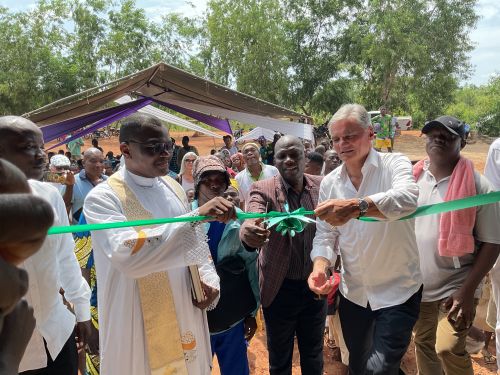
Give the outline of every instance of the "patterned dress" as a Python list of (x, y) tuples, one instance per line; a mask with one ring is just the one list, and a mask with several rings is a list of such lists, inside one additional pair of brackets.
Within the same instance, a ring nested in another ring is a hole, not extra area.
[[(98, 330), (99, 328), (98, 321), (97, 298), (97, 288), (95, 267), (91, 239), (91, 235), (89, 231), (74, 233), (73, 235), (75, 243), (75, 253), (81, 268), (90, 270), (90, 274), (91, 300), (91, 321), (94, 327)], [(92, 375), (98, 375), (100, 362), (99, 355), (93, 355), (86, 353), (86, 360), (87, 374)], [(87, 224), (84, 216), (82, 213), (78, 224)]]

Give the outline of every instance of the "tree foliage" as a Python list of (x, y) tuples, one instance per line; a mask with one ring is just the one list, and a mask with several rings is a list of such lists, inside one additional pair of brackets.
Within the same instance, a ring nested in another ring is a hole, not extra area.
[(163, 15), (160, 21), (151, 21), (134, 0), (39, 0), (34, 8), (23, 12), (13, 12), (0, 8), (0, 113), (23, 113), (60, 98), (147, 67), (156, 62), (163, 61), (268, 101), (300, 111), (319, 120), (326, 118), (343, 103), (357, 101), (372, 110), (382, 104), (389, 105), (396, 114), (411, 114), (417, 124), (442, 113), (452, 102), (459, 103), (469, 88), (458, 89), (458, 84), (470, 71), (468, 56), (472, 46), (468, 35), (478, 19), (474, 9), (475, 0), (209, 0), (205, 14), (199, 17), (188, 17), (174, 13)]
[(453, 103), (446, 108), (446, 112), (468, 123), (480, 133), (491, 136), (500, 136), (500, 75), (493, 78), (485, 85), (479, 87), (469, 85), (461, 88), (455, 91), (453, 99)]
[(349, 71), (361, 80), (361, 101), (373, 108), (383, 105), (387, 105), (398, 111), (415, 114), (417, 122), (440, 115), (444, 106), (452, 100), (452, 96), (460, 80), (466, 77), (469, 71), (468, 54), (473, 48), (468, 33), (475, 24), (478, 18), (474, 10), (475, 0), (445, 0), (438, 1), (416, 0), (372, 0), (367, 2), (363, 2), (354, 15), (357, 21), (350, 24), (345, 33), (344, 52), (345, 60), (349, 62)]

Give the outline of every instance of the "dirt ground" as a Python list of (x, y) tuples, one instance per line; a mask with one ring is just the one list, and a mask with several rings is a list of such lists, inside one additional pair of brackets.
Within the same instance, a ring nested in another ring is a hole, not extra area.
[[(251, 374), (259, 375), (268, 374), (268, 357), (266, 347), (266, 338), (264, 329), (260, 329), (251, 341), (248, 352)], [(395, 141), (395, 152), (401, 152), (405, 154), (412, 160), (417, 160), (425, 157), (425, 143), (424, 138), (420, 137), (420, 131), (404, 131)], [(472, 160), (479, 171), (483, 171), (487, 153), (491, 140), (482, 138), (473, 138), (462, 152), (464, 156)], [(190, 136), (190, 144), (197, 147), (201, 155), (208, 155), (213, 148), (217, 149), (223, 146), (222, 139), (216, 139), (212, 137), (195, 135), (191, 132), (173, 132), (172, 135), (180, 146), (182, 136), (186, 135)], [(333, 360), (332, 350), (325, 345), (324, 354), (325, 365), (324, 374), (329, 375), (339, 374), (340, 363)], [(496, 365), (486, 365), (481, 355), (473, 355), (474, 374), (480, 375), (495, 374)], [(409, 375), (413, 375), (417, 373), (415, 364), (413, 343), (402, 361), (402, 369)], [(110, 139), (100, 139), (99, 144), (106, 152), (112, 150), (115, 154), (119, 152), (118, 141), (115, 137)], [(295, 345), (295, 351), (293, 359), (293, 375), (300, 375), (300, 369), (299, 356)], [(492, 341), (489, 349), (491, 353), (495, 353), (495, 346)], [(213, 374), (219, 374), (218, 366), (215, 359), (215, 366)], [(90, 147), (90, 139), (85, 141), (84, 149)], [(56, 142), (47, 143), (47, 149)], [(55, 151), (64, 147), (58, 147)]]

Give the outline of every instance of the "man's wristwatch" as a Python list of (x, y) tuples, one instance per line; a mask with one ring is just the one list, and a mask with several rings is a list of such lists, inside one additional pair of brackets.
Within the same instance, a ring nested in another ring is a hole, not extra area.
[(358, 201), (358, 207), (360, 212), (358, 218), (364, 216), (367, 212), (369, 208), (369, 204), (365, 199), (359, 198)]

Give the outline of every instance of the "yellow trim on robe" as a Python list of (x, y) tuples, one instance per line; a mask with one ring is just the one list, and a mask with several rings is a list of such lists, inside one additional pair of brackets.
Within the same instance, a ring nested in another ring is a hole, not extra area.
[[(150, 366), (153, 374), (166, 374), (188, 375), (175, 308), (173, 297), (167, 272), (156, 272), (137, 280), (143, 316), (145, 334)], [(154, 216), (142, 206), (133, 192), (124, 181), (120, 173), (115, 173), (107, 180), (108, 184), (117, 195), (121, 202), (127, 220), (139, 220), (150, 219)], [(145, 234), (141, 235), (141, 229), (137, 226), (138, 239), (133, 248), (132, 253), (139, 250), (143, 245), (144, 240)], [(175, 191), (174, 187), (165, 179), (166, 183)]]

